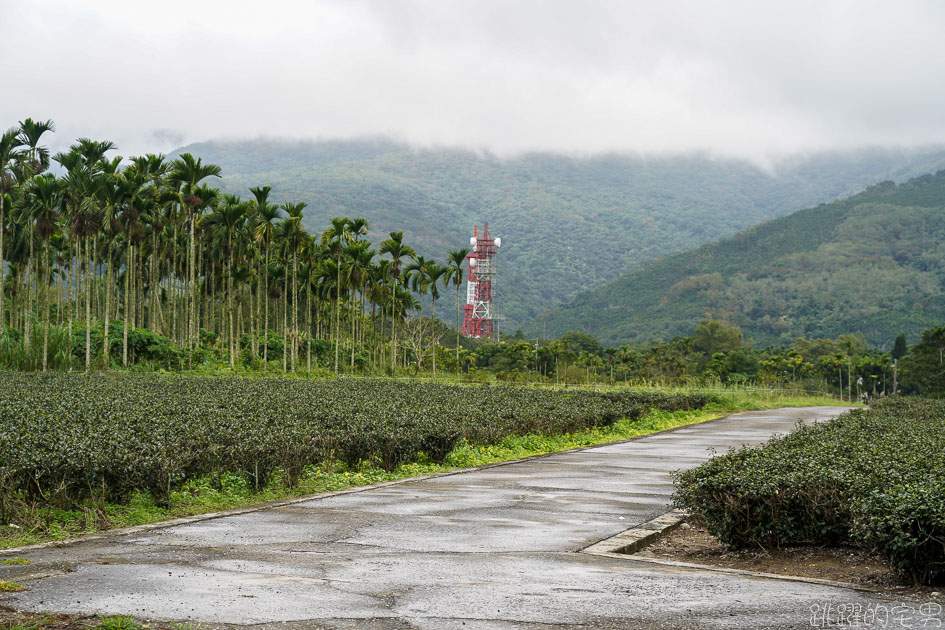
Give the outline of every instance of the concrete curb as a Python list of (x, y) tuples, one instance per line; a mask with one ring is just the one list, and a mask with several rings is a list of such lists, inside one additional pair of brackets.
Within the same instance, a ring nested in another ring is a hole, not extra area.
[(644, 523), (584, 548), (579, 552), (594, 555), (619, 555), (624, 556), (636, 553), (677, 528), (688, 517), (687, 513), (679, 511), (671, 511)]
[(593, 544), (581, 550), (580, 553), (623, 560), (628, 560), (678, 568), (717, 572), (742, 576), (823, 585), (876, 593), (885, 592), (882, 588), (861, 585), (818, 578), (769, 573), (645, 557), (636, 554), (679, 527), (689, 515), (684, 512), (672, 511), (621, 533)]

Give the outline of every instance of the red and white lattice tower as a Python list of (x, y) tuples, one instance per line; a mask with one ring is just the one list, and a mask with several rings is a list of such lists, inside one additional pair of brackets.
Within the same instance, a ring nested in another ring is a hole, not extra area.
[(467, 304), (463, 307), (464, 317), (461, 333), (467, 337), (488, 338), (494, 341), (499, 341), (499, 331), (498, 318), (493, 300), (493, 284), (496, 272), (495, 255), (502, 239), (492, 239), (488, 232), (488, 223), (485, 222), (481, 237), (478, 232), (478, 225), (474, 227), (474, 236), (470, 238), (471, 251), (465, 256), (468, 264), (467, 279)]

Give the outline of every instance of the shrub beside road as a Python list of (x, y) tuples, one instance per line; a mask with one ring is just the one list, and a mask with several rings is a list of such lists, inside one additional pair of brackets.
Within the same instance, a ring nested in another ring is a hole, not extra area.
[(869, 409), (857, 409), (827, 423), (801, 427), (787, 436), (777, 437), (761, 448), (744, 448), (714, 458), (699, 467), (677, 474), (677, 506), (703, 517), (710, 532), (731, 548), (772, 547), (801, 544), (832, 545), (846, 543), (865, 545), (880, 552), (902, 579), (919, 584), (945, 583), (945, 401), (899, 398), (882, 400)]

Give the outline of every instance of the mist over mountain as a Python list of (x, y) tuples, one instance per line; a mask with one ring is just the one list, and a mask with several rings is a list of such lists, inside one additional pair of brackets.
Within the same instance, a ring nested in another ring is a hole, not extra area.
[(448, 250), (466, 246), (474, 224), (489, 221), (490, 231), (504, 241), (498, 259), (497, 306), (505, 318), (503, 329), (512, 331), (579, 293), (613, 280), (641, 263), (730, 236), (746, 228), (811, 205), (844, 197), (882, 180), (901, 180), (945, 166), (945, 150), (939, 147), (903, 150), (874, 148), (855, 151), (817, 153), (781, 158), (764, 167), (744, 160), (714, 158), (703, 154), (649, 156), (612, 154), (582, 157), (534, 152), (503, 160), (486, 153), (450, 148), (419, 148), (382, 138), (341, 141), (283, 141), (266, 139), (203, 142), (180, 148), (224, 168), (221, 189), (249, 197), (249, 186), (273, 185), (272, 199), (306, 202), (305, 223), (309, 230), (322, 231), (332, 216), (366, 217), (371, 223), (371, 238), (380, 239), (392, 230), (401, 230), (420, 254), (443, 261)]

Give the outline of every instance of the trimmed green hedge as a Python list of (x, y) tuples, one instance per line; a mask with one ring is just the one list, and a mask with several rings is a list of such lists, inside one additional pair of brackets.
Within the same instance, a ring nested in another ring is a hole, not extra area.
[(868, 410), (855, 410), (827, 423), (800, 427), (790, 435), (774, 438), (762, 448), (744, 448), (714, 458), (699, 467), (676, 475), (677, 488), (676, 505), (704, 518), (710, 531), (731, 548), (772, 547), (793, 544), (823, 544), (852, 543), (865, 544), (884, 555), (893, 569), (905, 580), (926, 584), (945, 583), (945, 401), (899, 398), (881, 401)]
[(631, 393), (600, 393), (582, 390), (558, 391), (507, 386), (463, 386), (367, 380), (308, 381), (289, 379), (253, 379), (144, 375), (97, 375), (0, 373), (0, 519), (20, 503), (69, 506), (95, 495), (116, 503), (132, 492), (145, 490), (160, 500), (190, 477), (227, 472), (239, 472), (260, 488), (275, 470), (281, 469), (289, 483), (295, 484), (305, 467), (336, 458), (354, 467), (365, 461), (389, 471), (424, 454), (433, 462), (441, 462), (460, 439), (479, 444), (494, 444), (509, 436), (531, 433), (560, 434), (611, 424), (622, 418), (639, 418), (646, 407), (673, 409), (702, 407), (707, 400), (699, 396), (665, 397)]

